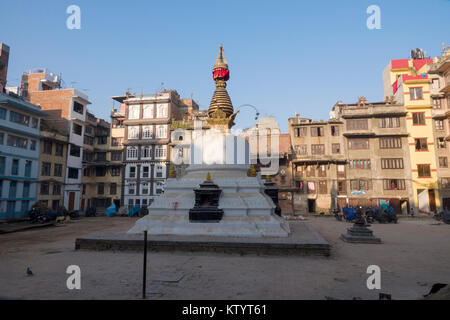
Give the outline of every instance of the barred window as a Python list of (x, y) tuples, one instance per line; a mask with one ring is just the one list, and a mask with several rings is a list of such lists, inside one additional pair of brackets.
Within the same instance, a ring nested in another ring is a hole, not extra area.
[(383, 182), (383, 186), (384, 190), (405, 190), (405, 180), (403, 179), (384, 179)]
[(296, 147), (295, 145), (295, 150), (297, 154), (304, 155), (308, 154), (307, 153), (307, 145), (297, 145)]
[(400, 118), (396, 117), (388, 117), (386, 118), (380, 118), (379, 121), (379, 127), (382, 128), (391, 128), (400, 127)]
[(319, 194), (325, 194), (329, 193), (327, 191), (327, 181), (319, 181)]
[(403, 159), (401, 158), (393, 158), (389, 159), (381, 159), (381, 168), (384, 169), (403, 169), (404, 167)]
[(370, 159), (359, 159), (357, 160), (350, 160), (349, 163), (349, 168), (352, 169), (369, 169), (371, 168), (371, 164)]
[(364, 130), (368, 129), (368, 120), (366, 119), (349, 119), (351, 120), (347, 120), (347, 130)]
[(400, 148), (402, 147), (401, 138), (381, 138), (380, 137), (379, 142), (380, 149), (389, 149)]
[(325, 145), (321, 144), (315, 144), (311, 145), (311, 153), (314, 154), (324, 154), (325, 152)]
[(353, 179), (355, 180), (350, 180), (350, 184), (351, 190), (359, 191), (360, 190), (370, 190), (371, 188), (371, 182), (370, 180), (360, 179)]
[(430, 165), (428, 164), (419, 164), (418, 166), (417, 164), (418, 176), (419, 177), (431, 177), (431, 172)]
[(444, 121), (442, 120), (435, 120), (435, 124), (436, 130), (444, 130)]
[(349, 139), (348, 141), (348, 145), (349, 149), (355, 150), (368, 149), (369, 149), (369, 140), (367, 139)]
[(415, 150), (418, 151), (428, 151), (428, 149), (427, 138), (416, 138), (415, 141)]
[(340, 152), (340, 144), (338, 143), (334, 144), (332, 144), (332, 153), (335, 154), (339, 154)]
[(439, 167), (443, 168), (447, 168), (448, 166), (448, 158), (446, 157), (439, 157)]
[(301, 128), (296, 128), (294, 129), (295, 133), (295, 136), (298, 137), (303, 137), (307, 136), (307, 128), (305, 127), (299, 127)]

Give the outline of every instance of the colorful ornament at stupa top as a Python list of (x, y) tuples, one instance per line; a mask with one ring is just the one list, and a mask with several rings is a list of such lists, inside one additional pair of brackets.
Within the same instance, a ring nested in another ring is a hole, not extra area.
[(230, 129), (234, 124), (234, 120), (238, 111), (234, 113), (233, 105), (226, 89), (226, 81), (228, 81), (230, 75), (227, 62), (224, 56), (222, 44), (219, 51), (213, 70), (213, 79), (216, 83), (216, 89), (213, 95), (208, 111), (208, 123), (213, 127), (221, 129)]

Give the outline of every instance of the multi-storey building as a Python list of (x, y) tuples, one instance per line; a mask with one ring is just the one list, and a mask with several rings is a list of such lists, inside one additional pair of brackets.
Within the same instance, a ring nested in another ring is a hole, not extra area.
[(170, 124), (172, 120), (179, 120), (188, 115), (189, 105), (182, 101), (175, 90), (169, 90), (149, 95), (128, 95), (123, 101), (125, 105), (124, 135), (125, 157), (124, 191), (123, 196), (125, 205), (130, 206), (136, 205), (143, 206), (149, 205), (153, 199), (164, 191), (164, 184), (168, 174), (170, 159)]
[(34, 105), (12, 93), (4, 93), (0, 92), (0, 219), (9, 219), (25, 217), (30, 208), (36, 201), (36, 192), (38, 177), (40, 146), (40, 119), (46, 115), (38, 106)]
[(81, 205), (82, 209), (90, 207), (96, 207), (98, 215), (104, 213), (107, 207), (114, 203), (120, 208), (120, 185), (117, 181), (121, 176), (121, 164), (115, 164), (111, 162), (111, 137), (110, 133), (111, 127), (109, 123), (102, 119), (98, 119), (92, 114), (88, 113), (86, 130), (92, 130), (93, 139), (85, 142), (92, 150), (84, 153), (83, 160), (82, 196)]
[[(442, 142), (444, 138), (447, 143), (450, 140), (450, 49), (444, 46), (442, 57), (434, 59), (434, 63), (427, 65), (431, 83), (430, 94), (433, 102), (432, 115), (434, 121), (433, 125), (434, 135), (439, 148), (436, 149), (436, 162), (438, 165), (437, 172), (439, 193), (442, 211), (445, 208), (450, 209), (450, 183), (449, 148), (446, 148), (447, 144)], [(445, 147), (440, 149), (440, 146)]]
[(407, 113), (406, 118), (407, 131), (409, 135), (408, 141), (412, 175), (412, 185), (414, 200), (414, 208), (423, 214), (439, 210), (440, 204), (440, 198), (438, 184), (436, 153), (440, 148), (447, 148), (445, 139), (440, 136), (435, 137), (433, 127), (433, 101), (431, 95), (430, 79), (427, 65), (433, 63), (433, 59), (425, 58), (420, 50), (413, 50), (411, 59), (392, 60), (386, 67), (383, 72), (384, 96), (389, 97), (393, 96), (396, 102), (403, 105)]
[(293, 185), (295, 192), (293, 192), (291, 197), (293, 212), (319, 212), (329, 213), (330, 208), (337, 206), (338, 202), (342, 206), (341, 197), (346, 197), (348, 191), (346, 176), (346, 149), (343, 136), (343, 124), (341, 120), (337, 119), (331, 119), (327, 121), (313, 121), (310, 119), (302, 118), (298, 115), (294, 118), (290, 118), (288, 123), (289, 133), (291, 139), (292, 153), (291, 160)]
[(114, 97), (115, 101), (120, 101), (120, 110), (114, 109), (111, 111), (110, 148), (111, 152), (110, 159), (111, 163), (116, 166), (120, 166), (120, 171), (115, 173), (115, 175), (111, 177), (111, 182), (117, 184), (117, 189), (118, 199), (120, 199), (120, 205), (124, 205), (124, 197), (123, 199), (124, 189), (123, 181), (124, 175), (124, 151), (123, 153), (124, 146), (123, 144), (125, 136), (125, 126), (124, 128), (125, 112), (126, 107), (123, 101), (125, 96), (121, 97)]
[(347, 190), (346, 198), (339, 199), (339, 208), (345, 205), (354, 206), (374, 207), (385, 203), (391, 205), (397, 213), (407, 214), (409, 209), (409, 202), (413, 203), (408, 137), (406, 119), (406, 113), (403, 106), (390, 101), (368, 103), (365, 98), (361, 96), (356, 104), (345, 104), (339, 103), (334, 106), (331, 115), (336, 119), (341, 120), (344, 124), (341, 132), (344, 138), (344, 144), (345, 156), (347, 163), (345, 167), (346, 175), (345, 188), (338, 187), (338, 191)]
[(34, 104), (40, 105), (42, 109), (50, 115), (46, 119), (53, 123), (58, 124), (57, 120), (62, 118), (69, 120), (68, 124), (69, 140), (69, 149), (67, 157), (67, 168), (65, 174), (64, 206), (69, 210), (79, 210), (81, 197), (82, 159), (86, 121), (87, 105), (90, 104), (87, 95), (75, 89), (62, 89), (60, 77), (44, 69), (38, 69), (23, 73), (21, 88), (23, 97)]
[(63, 206), (64, 202), (65, 177), (68, 149), (68, 145), (69, 133), (64, 128), (69, 128), (68, 120), (64, 119), (58, 120), (60, 126), (54, 126), (55, 121), (51, 122), (42, 118), (40, 129), (41, 140), (40, 145), (40, 157), (39, 180), (39, 186), (37, 192), (37, 200), (53, 210), (57, 210), (61, 206)]

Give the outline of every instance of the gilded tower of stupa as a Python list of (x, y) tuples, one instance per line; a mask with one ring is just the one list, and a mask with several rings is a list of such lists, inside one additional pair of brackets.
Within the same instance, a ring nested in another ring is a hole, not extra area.
[(230, 75), (226, 59), (225, 59), (222, 46), (221, 44), (219, 51), (212, 73), (213, 73), (213, 79), (216, 84), (216, 89), (213, 95), (208, 111), (208, 123), (213, 127), (221, 129), (230, 129), (234, 124), (234, 120), (236, 116), (237, 112), (234, 112), (233, 105), (226, 89), (226, 81), (228, 81)]

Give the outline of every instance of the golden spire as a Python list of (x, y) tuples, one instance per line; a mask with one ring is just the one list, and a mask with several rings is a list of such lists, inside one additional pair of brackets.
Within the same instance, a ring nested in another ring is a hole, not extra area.
[(236, 115), (234, 112), (233, 105), (226, 89), (226, 82), (229, 78), (229, 71), (227, 62), (223, 52), (223, 47), (221, 44), (216, 61), (213, 68), (213, 78), (216, 83), (216, 89), (211, 100), (210, 106), (208, 110), (209, 123), (214, 125), (225, 125), (229, 128), (234, 125), (233, 121)]

